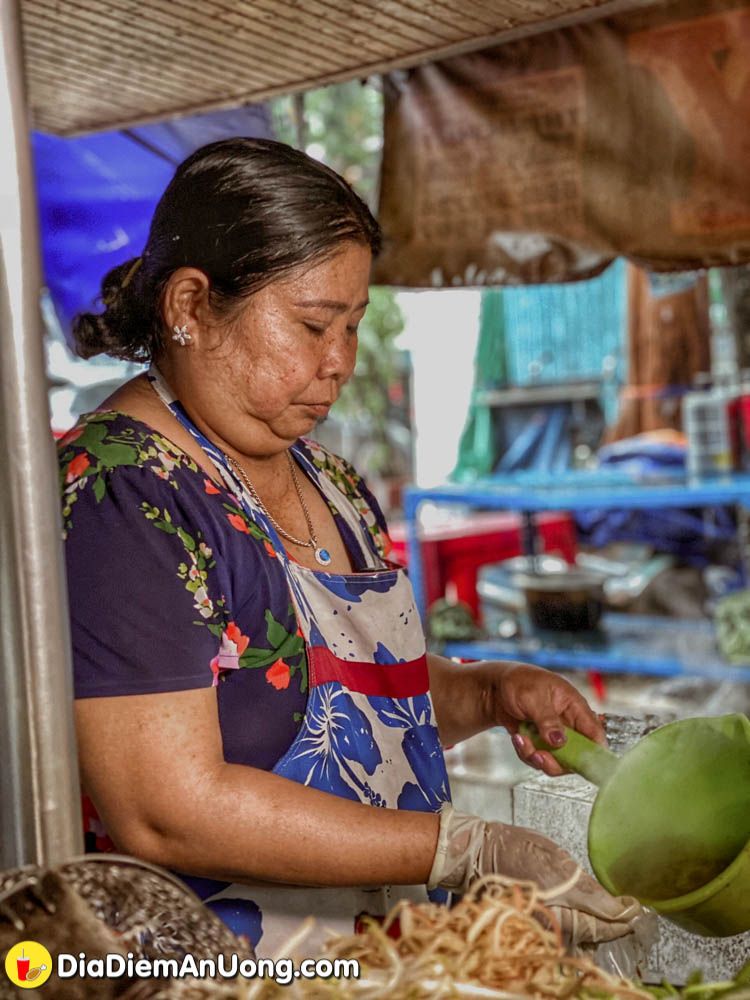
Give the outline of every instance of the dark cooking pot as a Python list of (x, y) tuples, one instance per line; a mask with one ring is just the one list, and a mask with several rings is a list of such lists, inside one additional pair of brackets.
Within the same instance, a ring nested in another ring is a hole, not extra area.
[(601, 616), (604, 602), (604, 594), (601, 575), (574, 567), (559, 568), (533, 567), (533, 560), (528, 560), (530, 564), (522, 570), (511, 574), (511, 584), (523, 592), (529, 617), (536, 628), (572, 631), (578, 631), (596, 628)]

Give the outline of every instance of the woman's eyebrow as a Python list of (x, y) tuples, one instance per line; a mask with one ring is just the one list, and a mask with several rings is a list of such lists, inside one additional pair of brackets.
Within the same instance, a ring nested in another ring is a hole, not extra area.
[[(322, 299), (316, 299), (314, 300), (301, 300), (293, 302), (294, 306), (312, 308), (323, 308), (332, 310), (338, 312), (343, 312), (349, 309), (349, 304), (342, 301)], [(369, 298), (357, 305), (355, 310), (363, 309), (367, 307), (369, 303)]]

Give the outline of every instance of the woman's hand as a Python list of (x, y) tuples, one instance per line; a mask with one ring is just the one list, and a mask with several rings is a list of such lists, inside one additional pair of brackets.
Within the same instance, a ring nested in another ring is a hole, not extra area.
[(547, 906), (551, 907), (568, 945), (595, 944), (633, 934), (643, 940), (653, 939), (654, 920), (632, 897), (614, 897), (582, 869), (570, 854), (536, 831), (497, 822), (487, 822), (478, 817), (459, 813), (446, 804), (441, 811), (438, 845), (428, 886), (440, 886), (463, 895), (478, 878), (492, 874), (523, 882), (533, 881), (538, 885)]
[(461, 664), (428, 653), (431, 692), (441, 740), (444, 746), (449, 746), (494, 726), (503, 726), (511, 733), (517, 754), (524, 762), (553, 776), (562, 774), (563, 770), (548, 752), (536, 751), (530, 739), (517, 732), (522, 721), (533, 722), (549, 746), (561, 746), (565, 743), (564, 726), (575, 729), (596, 742), (605, 743), (603, 726), (582, 695), (567, 680), (545, 669), (523, 663), (490, 661)]
[(558, 747), (565, 743), (564, 726), (577, 730), (597, 743), (606, 744), (603, 724), (576, 688), (563, 678), (545, 669), (527, 664), (506, 663), (497, 665), (491, 710), (495, 724), (504, 726), (512, 735), (513, 745), (520, 759), (531, 766), (556, 777), (565, 771), (548, 752), (536, 750), (530, 739), (518, 732), (519, 724), (524, 721), (534, 722), (543, 739), (551, 746)]

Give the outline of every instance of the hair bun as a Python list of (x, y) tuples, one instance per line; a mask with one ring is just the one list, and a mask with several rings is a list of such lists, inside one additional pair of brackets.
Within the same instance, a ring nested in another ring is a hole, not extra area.
[[(73, 329), (77, 352), (82, 357), (87, 358), (103, 353), (127, 360), (139, 361), (150, 359), (150, 344), (140, 342), (145, 320), (142, 297), (135, 281), (142, 263), (142, 257), (130, 259), (110, 270), (102, 281), (100, 299), (106, 310), (100, 314), (89, 312), (80, 313), (74, 320)], [(146, 323), (145, 328), (149, 328), (150, 324)]]
[(87, 312), (76, 316), (73, 325), (77, 354), (85, 359), (103, 353), (116, 353), (120, 346), (119, 339), (114, 331), (110, 329), (106, 319), (106, 314), (98, 314)]

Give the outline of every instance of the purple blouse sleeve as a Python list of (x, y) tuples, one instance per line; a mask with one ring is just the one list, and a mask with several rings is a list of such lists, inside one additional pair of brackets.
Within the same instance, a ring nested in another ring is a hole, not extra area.
[(200, 490), (176, 473), (166, 482), (143, 467), (117, 467), (107, 477), (106, 493), (97, 496), (89, 484), (80, 490), (68, 518), (66, 554), (74, 664), (75, 694), (77, 698), (176, 691), (212, 686), (214, 678), (212, 663), (219, 650), (222, 631), (230, 617), (227, 606), (229, 583), (220, 560), (217, 564), (210, 520), (202, 514)]

